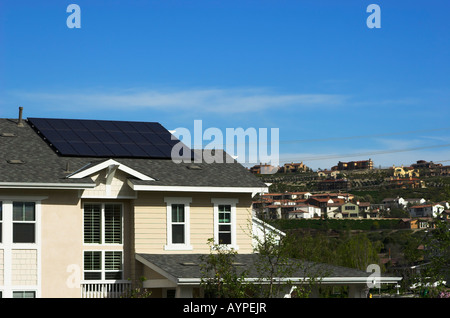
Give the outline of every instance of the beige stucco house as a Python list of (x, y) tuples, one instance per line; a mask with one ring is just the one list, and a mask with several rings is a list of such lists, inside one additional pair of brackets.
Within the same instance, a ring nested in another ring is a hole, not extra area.
[[(207, 239), (232, 247), (243, 257), (253, 255), (252, 231), (255, 225), (251, 212), (252, 197), (259, 192), (267, 192), (267, 187), (238, 163), (175, 162), (167, 158), (122, 153), (114, 147), (111, 135), (118, 139), (132, 134), (136, 141), (147, 133), (156, 138), (154, 133), (145, 130), (145, 125), (141, 126), (139, 134), (131, 129), (126, 130), (127, 122), (60, 120), (29, 118), (25, 120), (0, 119), (0, 297), (67, 297), (71, 298), (92, 297), (118, 297), (142, 277), (144, 287), (151, 288), (152, 297), (202, 297), (198, 273), (198, 256), (210, 252)], [(338, 271), (328, 277), (329, 283), (351, 284), (355, 295), (362, 295), (368, 274), (357, 271)], [(115, 149), (113, 153), (100, 153), (101, 148)], [(137, 145), (124, 142), (125, 149), (132, 149)], [(385, 282), (396, 282), (395, 278), (385, 278)], [(165, 148), (163, 143), (152, 146)], [(168, 136), (162, 130), (159, 137)], [(104, 125), (102, 130), (94, 125)], [(99, 152), (92, 156), (92, 149)]]

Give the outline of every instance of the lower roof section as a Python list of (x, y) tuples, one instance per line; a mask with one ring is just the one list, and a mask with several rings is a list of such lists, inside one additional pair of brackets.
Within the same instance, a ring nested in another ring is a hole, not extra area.
[[(345, 267), (290, 259), (298, 265), (297, 270), (291, 277), (285, 277), (277, 279), (280, 281), (289, 281), (293, 283), (300, 283), (308, 281), (311, 277), (315, 277), (322, 284), (344, 285), (375, 283), (397, 283), (403, 278), (399, 277), (385, 276), (374, 277), (373, 273)], [(163, 276), (175, 285), (200, 285), (203, 276), (202, 271), (201, 264), (205, 264), (202, 260), (202, 256), (207, 256), (207, 254), (151, 254), (139, 253), (135, 255), (136, 260)], [(238, 273), (245, 271), (247, 272), (247, 281), (261, 283), (259, 278), (261, 275), (256, 270), (256, 265), (259, 258), (259, 254), (236, 254), (234, 257), (236, 269)]]

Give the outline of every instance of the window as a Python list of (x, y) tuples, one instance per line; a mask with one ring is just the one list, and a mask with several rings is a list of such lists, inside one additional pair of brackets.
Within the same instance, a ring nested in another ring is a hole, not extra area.
[(84, 204), (84, 243), (96, 243), (101, 244), (101, 206), (93, 204)]
[(36, 295), (35, 291), (13, 291), (13, 298), (35, 298), (36, 296)]
[(13, 243), (35, 243), (36, 216), (35, 209), (35, 202), (13, 202)]
[(189, 223), (190, 219), (190, 208), (191, 198), (173, 197), (168, 197), (164, 199), (167, 204), (167, 243), (165, 246), (165, 250), (191, 250), (193, 246), (190, 246), (190, 227)]
[(101, 280), (102, 276), (101, 269), (102, 271), (101, 256), (102, 252), (100, 251), (85, 251), (84, 254), (84, 279), (87, 280)]
[(120, 251), (106, 251), (104, 252), (105, 256), (105, 279), (108, 280), (121, 280), (122, 278), (122, 252)]
[(122, 204), (93, 204), (89, 203), (84, 205), (84, 243), (93, 244), (122, 244)]
[(104, 219), (105, 221), (105, 243), (110, 244), (122, 244), (122, 212), (121, 205), (117, 204), (106, 204), (104, 209), (105, 213)]
[(214, 198), (210, 201), (214, 204), (214, 240), (215, 244), (219, 244), (230, 245), (233, 249), (238, 249), (238, 246), (236, 244), (236, 205), (238, 201), (237, 199), (225, 198)]
[(84, 251), (84, 280), (123, 280), (122, 261), (122, 251)]
[(172, 225), (172, 244), (184, 244), (185, 242), (185, 208), (184, 204), (172, 204), (172, 221), (171, 219)]
[(221, 244), (230, 244), (232, 243), (231, 238), (231, 205), (219, 205), (218, 208), (218, 223), (219, 221), (218, 230), (218, 243)]
[[(123, 221), (122, 204), (112, 203), (85, 203), (83, 207), (83, 215), (84, 243), (89, 244), (106, 245), (119, 244), (123, 244)], [(123, 253), (121, 250), (113, 251), (105, 251), (103, 247), (101, 250), (94, 250), (84, 251), (83, 258), (83, 276), (84, 280), (95, 280), (100, 281), (123, 280)]]

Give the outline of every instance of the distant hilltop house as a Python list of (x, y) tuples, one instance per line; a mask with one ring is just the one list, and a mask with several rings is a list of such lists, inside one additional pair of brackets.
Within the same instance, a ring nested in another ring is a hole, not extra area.
[(317, 171), (317, 175), (320, 177), (324, 177), (328, 179), (336, 179), (340, 173), (340, 171), (336, 170), (330, 170), (324, 169), (326, 170), (319, 170)]
[(279, 172), (289, 173), (302, 172), (308, 171), (310, 169), (302, 162), (298, 163), (294, 163), (292, 162), (290, 163), (286, 163), (282, 166), (284, 167), (280, 167)]
[(386, 198), (382, 200), (382, 204), (383, 204), (385, 208), (397, 207), (398, 208), (404, 208), (408, 206), (415, 205), (421, 205), (426, 203), (426, 200), (423, 198), (406, 198), (398, 197), (398, 196), (395, 198)]
[(373, 161), (370, 159), (367, 160), (359, 161), (343, 162), (339, 161), (337, 165), (332, 167), (331, 169), (334, 170), (369, 170), (373, 169)]
[(415, 164), (411, 164), (411, 167), (415, 169), (420, 169), (423, 176), (446, 176), (450, 175), (450, 166), (443, 166), (443, 165), (439, 163), (434, 163), (433, 161), (418, 160)]
[(276, 167), (266, 163), (263, 164), (261, 163), (257, 165), (252, 166), (249, 170), (251, 173), (256, 174), (263, 174), (284, 173), (288, 173), (305, 172), (311, 169), (302, 163), (304, 162), (296, 163), (292, 163), (294, 162), (290, 163), (285, 163), (282, 167), (278, 166)]
[(255, 165), (248, 169), (252, 174), (272, 174), (278, 172), (279, 168), (280, 167), (276, 167), (269, 164), (257, 164), (259, 165)]
[[(434, 203), (429, 202), (423, 198), (403, 198), (398, 196), (395, 198), (387, 198), (383, 199), (381, 204), (376, 204), (380, 209), (385, 210), (389, 210), (393, 208), (398, 208), (403, 209), (408, 212), (411, 218), (432, 218), (438, 217), (448, 219), (449, 211), (450, 207), (450, 203), (445, 201)], [(375, 203), (370, 206), (374, 207)]]
[(439, 204), (426, 204), (422, 205), (410, 206), (409, 211), (411, 217), (431, 217), (435, 218), (439, 216), (444, 212), (445, 208), (443, 205)]
[(283, 193), (271, 193), (263, 194), (260, 199), (253, 202), (254, 214), (261, 215), (265, 218), (278, 219), (303, 219), (320, 218), (325, 216), (329, 218), (368, 218), (373, 217), (369, 202), (357, 202), (355, 203), (349, 202), (355, 198), (352, 194), (346, 193), (324, 193), (312, 194), (308, 192), (287, 192)]
[(439, 164), (433, 163), (433, 161), (418, 160), (415, 164), (411, 164), (411, 167), (415, 169), (430, 169), (437, 168), (442, 166), (442, 164)]
[(425, 188), (425, 183), (424, 181), (417, 178), (409, 177), (404, 178), (396, 177), (390, 177), (387, 185), (390, 188), (404, 188), (402, 189), (411, 188)]
[[(253, 202), (253, 209), (255, 214), (264, 216), (264, 218), (270, 218), (272, 219), (283, 218), (291, 212), (296, 211), (301, 214), (302, 218), (313, 218), (316, 211), (309, 210), (306, 214), (303, 210), (305, 206), (304, 202), (309, 198), (310, 198), (312, 194), (308, 192), (287, 192), (285, 193), (266, 193), (261, 195), (259, 199)], [(299, 211), (301, 207), (302, 211)]]
[(349, 218), (366, 219), (383, 217), (383, 211), (389, 211), (395, 208), (408, 212), (411, 218), (430, 218), (439, 216), (446, 219), (450, 219), (450, 203), (445, 201), (435, 203), (431, 203), (423, 198), (406, 198), (398, 197), (385, 198), (379, 203), (373, 203), (360, 201), (352, 194), (344, 192), (326, 192), (322, 193), (300, 192), (286, 192), (282, 193), (267, 193), (263, 194), (257, 199), (253, 199), (253, 214), (268, 219), (304, 219), (319, 218), (342, 219)]
[(410, 167), (404, 167), (403, 165), (399, 167), (396, 167), (394, 164), (392, 167), (393, 173), (393, 177), (398, 178), (405, 178), (409, 177), (414, 178), (418, 178), (420, 175), (419, 169), (418, 168)]

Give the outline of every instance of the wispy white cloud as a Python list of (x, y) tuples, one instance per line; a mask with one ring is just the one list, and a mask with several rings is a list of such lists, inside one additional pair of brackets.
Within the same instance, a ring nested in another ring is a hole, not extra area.
[(14, 92), (15, 97), (27, 101), (31, 101), (35, 104), (42, 104), (46, 108), (57, 108), (64, 107), (79, 111), (108, 109), (113, 110), (165, 110), (169, 111), (180, 110), (200, 111), (210, 113), (222, 113), (233, 114), (275, 109), (292, 106), (299, 107), (330, 107), (341, 105), (348, 100), (347, 96), (336, 94), (284, 94), (261, 88), (257, 89), (213, 89), (166, 90), (138, 89), (107, 91), (61, 92)]

